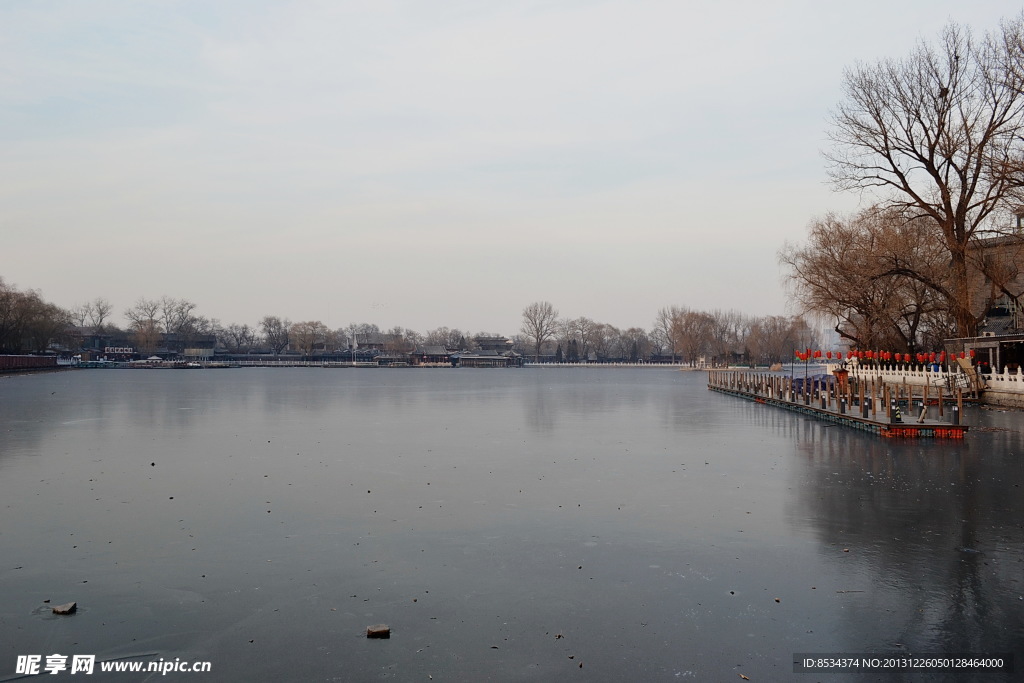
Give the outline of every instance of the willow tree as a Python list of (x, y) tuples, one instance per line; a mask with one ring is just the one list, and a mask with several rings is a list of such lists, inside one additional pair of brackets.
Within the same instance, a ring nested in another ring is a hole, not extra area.
[[(780, 261), (788, 270), (787, 276), (797, 301), (805, 312), (833, 319), (835, 331), (860, 348), (885, 347), (915, 352), (923, 340), (931, 344), (936, 337), (942, 339), (951, 333), (946, 320), (946, 302), (956, 279), (950, 276), (948, 258), (942, 243), (933, 239), (925, 221), (908, 219), (906, 212), (871, 207), (849, 217), (832, 213), (811, 222), (807, 244), (787, 245), (779, 254)], [(978, 279), (977, 271), (971, 270), (972, 283)]]
[[(838, 189), (872, 192), (883, 206), (909, 211), (914, 219), (920, 219), (948, 255), (951, 285), (940, 293), (961, 337), (975, 335), (979, 318), (972, 309), (969, 267), (971, 246), (998, 212), (1019, 201), (1019, 192), (1024, 183), (1024, 74), (1020, 68), (1024, 16), (1003, 23), (998, 32), (975, 38), (969, 29), (950, 23), (934, 44), (923, 41), (904, 59), (886, 59), (873, 64), (857, 64), (844, 72), (844, 98), (833, 113), (830, 137), (835, 146), (827, 155), (832, 180)], [(905, 272), (930, 287), (919, 273)]]

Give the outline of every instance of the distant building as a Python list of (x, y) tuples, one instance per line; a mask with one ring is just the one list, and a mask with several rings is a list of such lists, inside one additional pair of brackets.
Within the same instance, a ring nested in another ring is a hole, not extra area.
[(473, 340), (476, 347), (482, 351), (496, 351), (500, 353), (512, 350), (513, 342), (505, 336), (476, 336)]
[(500, 352), (496, 350), (487, 350), (481, 349), (476, 351), (462, 351), (451, 354), (452, 363), (460, 367), (485, 368), (508, 367), (521, 367), (523, 363), (523, 356), (511, 350)]
[(946, 350), (955, 353), (973, 351), (976, 364), (983, 373), (1001, 373), (1005, 370), (1016, 372), (1024, 361), (1024, 307), (1021, 300), (1024, 295), (1024, 210), (1016, 215), (1016, 223), (1006, 234), (977, 241), (971, 248), (971, 257), (974, 262), (984, 264), (984, 268), (975, 268), (971, 274), (972, 310), (981, 318), (977, 337), (951, 339), (946, 341)]
[(411, 353), (409, 358), (410, 364), (419, 366), (436, 365), (451, 365), (451, 353), (444, 346), (436, 345), (423, 346), (418, 347)]

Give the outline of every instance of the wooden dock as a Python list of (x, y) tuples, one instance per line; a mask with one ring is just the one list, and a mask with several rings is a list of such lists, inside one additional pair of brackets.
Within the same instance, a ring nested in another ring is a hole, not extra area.
[[(710, 370), (708, 388), (714, 391), (808, 415), (817, 419), (891, 438), (930, 438), (963, 439), (968, 427), (960, 423), (963, 401), (962, 395), (946, 397), (933, 391), (929, 397), (929, 387), (917, 387), (921, 393), (915, 397), (913, 388), (905, 392), (900, 387), (843, 381), (830, 377), (822, 381), (806, 381), (777, 375), (728, 370)], [(927, 412), (934, 411), (939, 419), (930, 419)], [(947, 412), (943, 410), (947, 402), (952, 403)]]

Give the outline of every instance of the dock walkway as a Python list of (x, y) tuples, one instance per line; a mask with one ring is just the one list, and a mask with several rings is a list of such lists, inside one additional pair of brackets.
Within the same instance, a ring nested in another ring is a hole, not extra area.
[[(833, 376), (809, 382), (777, 375), (730, 370), (713, 370), (709, 372), (708, 388), (714, 391), (793, 411), (819, 419), (890, 438), (941, 438), (962, 439), (969, 428), (960, 423), (963, 400), (961, 395), (946, 397), (924, 386), (916, 397), (914, 390), (856, 381), (837, 381)], [(927, 415), (933, 408), (939, 419), (930, 419)], [(954, 402), (944, 417), (944, 405), (948, 402)], [(917, 416), (903, 413), (914, 413), (917, 407)]]

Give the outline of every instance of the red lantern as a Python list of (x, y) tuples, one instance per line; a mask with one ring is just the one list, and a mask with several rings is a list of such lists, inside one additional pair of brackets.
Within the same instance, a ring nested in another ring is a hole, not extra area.
[(973, 348), (969, 350), (969, 354), (972, 359), (975, 358), (976, 354), (975, 349), (974, 350)]
[(831, 351), (827, 351), (826, 354), (826, 358), (830, 360), (832, 359), (832, 353)]
[(962, 350), (959, 355), (959, 358), (963, 359), (964, 357), (965, 359), (965, 354)]
[(940, 354), (939, 359), (940, 357), (940, 363), (945, 363), (946, 359), (946, 353), (947, 352), (943, 351)]
[(821, 358), (822, 356), (822, 352), (819, 350), (815, 350), (813, 356), (815, 358)]
[(936, 360), (936, 355), (934, 352), (930, 352), (928, 358), (928, 359), (930, 363), (934, 363)]

